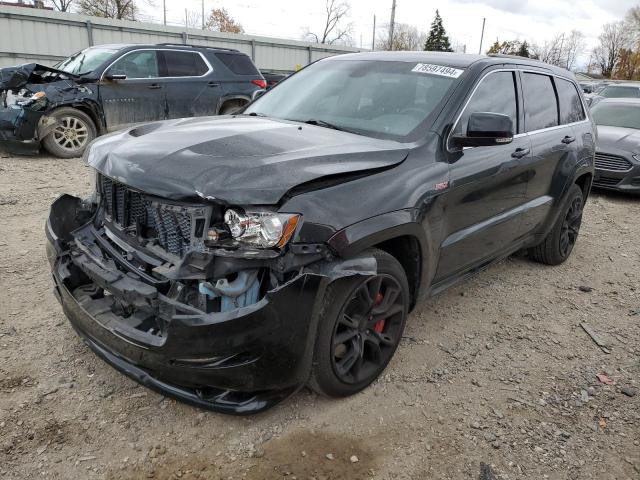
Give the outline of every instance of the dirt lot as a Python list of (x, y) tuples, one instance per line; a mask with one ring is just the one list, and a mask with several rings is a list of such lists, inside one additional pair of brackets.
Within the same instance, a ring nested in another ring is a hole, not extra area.
[[(640, 479), (640, 200), (596, 192), (588, 202), (581, 235), (571, 260), (561, 267), (545, 267), (514, 257), (418, 307), (410, 318), (402, 345), (384, 376), (362, 393), (346, 400), (326, 400), (304, 390), (269, 412), (249, 418), (235, 418), (201, 411), (165, 398), (134, 383), (97, 359), (72, 331), (51, 291), (52, 285), (45, 256), (43, 227), (50, 202), (61, 192), (85, 193), (89, 188), (89, 170), (79, 162), (37, 158), (0, 158), (0, 479), (114, 479), (244, 479), (480, 479), (481, 461), (490, 464), (496, 479)], [(586, 320), (611, 348), (606, 355), (579, 326)], [(595, 376), (603, 373), (616, 384), (606, 385)]]

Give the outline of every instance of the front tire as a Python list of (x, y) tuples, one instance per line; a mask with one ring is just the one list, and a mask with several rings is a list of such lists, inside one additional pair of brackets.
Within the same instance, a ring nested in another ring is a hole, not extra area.
[(579, 185), (574, 184), (570, 189), (565, 205), (561, 213), (551, 231), (547, 236), (542, 243), (532, 248), (530, 252), (531, 258), (537, 262), (549, 265), (558, 265), (566, 261), (572, 251), (578, 236), (581, 224), (584, 205), (583, 193)]
[(71, 158), (80, 157), (90, 142), (96, 138), (97, 132), (95, 125), (89, 116), (83, 112), (74, 108), (64, 107), (53, 112), (50, 116), (56, 120), (57, 124), (53, 130), (42, 140), (43, 147), (51, 154), (59, 158)]
[(354, 394), (365, 388), (383, 372), (396, 350), (403, 333), (409, 306), (409, 286), (404, 269), (394, 257), (374, 248), (371, 252), (377, 262), (377, 275), (372, 277), (338, 280), (332, 283), (326, 291), (315, 348), (312, 373), (308, 386), (316, 392), (327, 396), (342, 397)]

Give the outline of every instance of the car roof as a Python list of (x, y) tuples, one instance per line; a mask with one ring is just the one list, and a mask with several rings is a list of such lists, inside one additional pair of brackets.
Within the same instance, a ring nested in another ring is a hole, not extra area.
[(620, 104), (633, 105), (640, 106), (640, 98), (626, 98), (604, 98), (598, 102), (596, 106), (605, 104)]
[(232, 49), (219, 47), (215, 47), (203, 45), (197, 45), (176, 43), (166, 42), (168, 43), (146, 44), (108, 44), (96, 45), (88, 48), (110, 48), (118, 50), (141, 48), (150, 48), (175, 49), (181, 50), (190, 49), (203, 49), (228, 53), (232, 53), (245, 54), (235, 49)]
[(608, 86), (625, 87), (640, 88), (640, 83), (610, 83), (606, 85)]
[(546, 69), (555, 74), (565, 77), (574, 78), (573, 74), (567, 70), (536, 60), (524, 57), (498, 54), (492, 55), (467, 54), (447, 52), (415, 51), (378, 51), (376, 52), (369, 52), (346, 54), (327, 58), (327, 60), (357, 60), (384, 61), (396, 61), (434, 63), (457, 68), (466, 68), (477, 63), (484, 63), (488, 66), (501, 64), (526, 65)]

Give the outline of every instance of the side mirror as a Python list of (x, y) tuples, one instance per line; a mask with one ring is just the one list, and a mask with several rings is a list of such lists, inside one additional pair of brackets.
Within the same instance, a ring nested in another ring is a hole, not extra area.
[(514, 132), (513, 121), (508, 115), (486, 112), (475, 112), (470, 115), (468, 122), (466, 135), (455, 135), (453, 138), (457, 146), (464, 147), (470, 147), (500, 145), (511, 143), (513, 140)]
[(585, 101), (588, 107), (589, 105), (589, 108), (592, 104), (593, 102), (593, 97), (585, 97)]
[(103, 77), (110, 81), (120, 80), (124, 80), (128, 77), (124, 74), (112, 74), (108, 73)]

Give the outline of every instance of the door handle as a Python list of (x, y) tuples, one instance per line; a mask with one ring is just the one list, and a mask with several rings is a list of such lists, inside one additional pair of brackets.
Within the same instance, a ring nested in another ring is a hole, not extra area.
[(156, 84), (152, 84), (147, 87), (149, 89), (158, 89), (162, 88), (160, 84), (154, 83)]
[(211, 87), (219, 87), (220, 85), (220, 83), (215, 82), (211, 81), (209, 83), (208, 81), (208, 86)]
[(567, 144), (569, 144), (575, 141), (575, 137), (573, 136), (566, 136), (562, 139), (562, 143)]
[(528, 148), (518, 148), (510, 155), (514, 158), (518, 159), (526, 156), (530, 153), (530, 149)]

